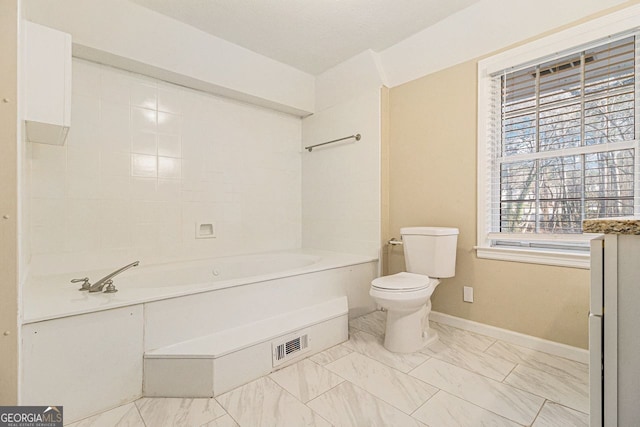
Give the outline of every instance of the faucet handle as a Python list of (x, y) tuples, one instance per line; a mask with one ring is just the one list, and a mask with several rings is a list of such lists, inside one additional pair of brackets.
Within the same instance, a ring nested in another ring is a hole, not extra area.
[(106, 283), (107, 286), (106, 287), (104, 291), (104, 293), (114, 293), (118, 291), (115, 287), (112, 280), (108, 280)]
[(78, 290), (82, 291), (89, 290), (90, 288), (89, 279), (88, 277), (84, 277), (84, 278), (73, 279), (69, 282), (74, 283), (78, 283), (82, 282), (82, 286)]

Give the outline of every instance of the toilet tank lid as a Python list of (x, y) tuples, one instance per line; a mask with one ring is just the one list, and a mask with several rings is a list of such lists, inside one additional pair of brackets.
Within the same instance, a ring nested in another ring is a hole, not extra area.
[(440, 227), (404, 227), (400, 229), (400, 235), (427, 235), (431, 236), (454, 235), (458, 235), (460, 231), (456, 228)]

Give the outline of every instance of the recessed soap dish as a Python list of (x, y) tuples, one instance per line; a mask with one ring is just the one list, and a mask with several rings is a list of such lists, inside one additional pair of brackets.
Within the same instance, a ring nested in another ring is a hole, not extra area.
[(200, 239), (215, 238), (215, 222), (196, 222), (196, 239)]

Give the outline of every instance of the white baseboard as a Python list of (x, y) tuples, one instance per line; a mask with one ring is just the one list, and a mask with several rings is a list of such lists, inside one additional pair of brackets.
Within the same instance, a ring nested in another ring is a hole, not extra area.
[(432, 311), (430, 315), (430, 320), (501, 340), (513, 344), (587, 364), (589, 363), (589, 354), (588, 350), (567, 345), (512, 331), (461, 318), (438, 312)]

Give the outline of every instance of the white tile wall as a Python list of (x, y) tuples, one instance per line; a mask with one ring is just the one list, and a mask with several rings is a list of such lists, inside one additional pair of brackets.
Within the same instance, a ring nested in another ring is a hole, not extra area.
[[(61, 147), (33, 143), (30, 161), (31, 177), (30, 213), (32, 270), (35, 274), (108, 267), (138, 259), (145, 263), (167, 260), (295, 248), (301, 246), (301, 122), (299, 118), (210, 95), (86, 61), (73, 59), (72, 125), (67, 144)], [(195, 240), (195, 226), (195, 222), (216, 222), (217, 239)]]
[(380, 104), (380, 89), (373, 88), (350, 100), (316, 113), (303, 120), (303, 146), (312, 145), (358, 133), (363, 136), (359, 142), (351, 140), (321, 147), (310, 152), (304, 151), (302, 155), (303, 185), (303, 246), (308, 247), (377, 256), (379, 251), (381, 223), (380, 214), (380, 125), (381, 121)]

